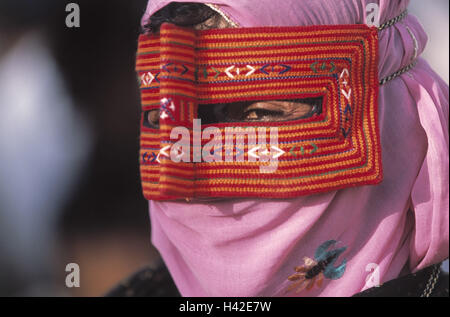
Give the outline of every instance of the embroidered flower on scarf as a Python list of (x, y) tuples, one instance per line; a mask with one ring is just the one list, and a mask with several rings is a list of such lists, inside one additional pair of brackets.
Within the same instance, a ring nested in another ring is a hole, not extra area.
[(346, 259), (343, 260), (341, 265), (334, 267), (334, 264), (341, 253), (345, 251), (347, 247), (343, 247), (327, 251), (327, 249), (336, 244), (338, 242), (334, 240), (328, 240), (322, 244), (316, 249), (314, 259), (307, 257), (303, 257), (304, 264), (296, 267), (294, 269), (296, 273), (289, 276), (287, 279), (293, 283), (287, 287), (285, 293), (288, 293), (296, 289), (295, 293), (298, 293), (304, 290), (311, 290), (315, 284), (319, 289), (322, 285), (324, 278), (333, 279), (333, 280), (338, 279), (344, 274), (346, 266)]

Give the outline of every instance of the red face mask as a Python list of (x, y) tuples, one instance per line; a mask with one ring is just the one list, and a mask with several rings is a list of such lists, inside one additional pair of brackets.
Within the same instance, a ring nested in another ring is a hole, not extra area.
[[(163, 24), (158, 35), (140, 35), (136, 70), (140, 79), (142, 110), (140, 159), (142, 184), (145, 197), (150, 200), (185, 199), (208, 197), (244, 197), (287, 198), (361, 185), (379, 183), (382, 179), (381, 153), (377, 114), (378, 74), (378, 29), (362, 25), (344, 25), (301, 27), (263, 27), (199, 31)], [(214, 108), (235, 103), (265, 101), (316, 100), (315, 111), (309, 116), (287, 121), (267, 122), (202, 122), (201, 113), (214, 113)], [(159, 126), (152, 125), (148, 120), (150, 112), (159, 116)]]

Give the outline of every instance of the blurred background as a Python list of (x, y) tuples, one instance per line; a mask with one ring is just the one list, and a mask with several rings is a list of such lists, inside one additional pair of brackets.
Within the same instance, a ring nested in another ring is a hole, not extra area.
[[(67, 1), (45, 0), (0, 0), (0, 296), (101, 296), (119, 281), (158, 257), (150, 242), (148, 207), (141, 193), (138, 162), (139, 110), (139, 95), (134, 68), (139, 22), (147, 1), (99, 0), (94, 1), (82, 0), (75, 1), (81, 9), (81, 28), (67, 28), (65, 24)], [(411, 0), (410, 12), (419, 17), (430, 37), (424, 56), (448, 84), (448, 64), (449, 0)], [(67, 288), (65, 284), (67, 263), (77, 263), (81, 270), (81, 288)]]
[[(76, 295), (89, 296), (102, 295), (120, 280), (151, 261), (156, 253), (150, 243), (149, 221), (147, 203), (142, 197), (138, 170), (139, 96), (134, 68), (140, 17), (145, 9), (146, 1), (99, 0), (95, 1), (77, 0), (81, 12), (79, 28), (67, 28), (65, 24), (67, 1), (45, 0), (34, 1), (0, 0), (0, 295)], [(81, 270), (81, 288), (65, 288), (66, 264), (76, 262)]]

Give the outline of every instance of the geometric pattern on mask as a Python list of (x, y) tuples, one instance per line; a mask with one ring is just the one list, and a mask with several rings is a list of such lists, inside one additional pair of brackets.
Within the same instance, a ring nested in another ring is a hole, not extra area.
[[(382, 180), (381, 149), (378, 122), (378, 34), (376, 28), (363, 25), (306, 26), (302, 27), (269, 27), (222, 29), (199, 31), (178, 27), (168, 23), (162, 25), (158, 35), (141, 34), (139, 38), (136, 69), (140, 83), (142, 112), (160, 108), (159, 130), (141, 125), (140, 150), (140, 169), (144, 196), (148, 199), (159, 200), (201, 197), (246, 197), (287, 198), (362, 185), (377, 184)], [(230, 162), (223, 159), (231, 149), (220, 148), (218, 152), (222, 161), (205, 162), (194, 158), (211, 139), (202, 139), (193, 127), (193, 119), (197, 118), (198, 103), (204, 105), (245, 101), (283, 100), (322, 97), (322, 112), (310, 118), (282, 122), (220, 123), (200, 126), (202, 130), (212, 125), (220, 130), (220, 141), (226, 144), (226, 131), (238, 127), (242, 130), (267, 128), (261, 135), (262, 145), (258, 150), (254, 145), (254, 135), (248, 134), (241, 138), (231, 134), (234, 144), (230, 152), (237, 156)], [(174, 127), (185, 127), (189, 132), (188, 153), (180, 152), (188, 160), (175, 162), (168, 157), (178, 140), (169, 137)], [(275, 160), (252, 161), (251, 156), (262, 157), (270, 147), (270, 128), (278, 128), (277, 146), (283, 154)], [(261, 173), (261, 165), (276, 165), (272, 172)]]

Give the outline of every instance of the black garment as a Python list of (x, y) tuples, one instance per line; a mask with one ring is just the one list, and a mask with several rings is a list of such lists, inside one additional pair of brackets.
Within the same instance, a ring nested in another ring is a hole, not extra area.
[(170, 274), (162, 260), (158, 260), (157, 262), (142, 269), (135, 273), (115, 287), (106, 294), (107, 297), (179, 297), (181, 296)]
[[(378, 287), (374, 287), (360, 293), (354, 295), (354, 297), (449, 297), (449, 275), (440, 269), (440, 264), (436, 264), (413, 274), (407, 275), (387, 282)], [(106, 294), (109, 297), (181, 297), (164, 263), (161, 260), (153, 265), (144, 268), (133, 275)]]
[(449, 297), (449, 275), (440, 269), (441, 263), (438, 263), (415, 273), (406, 275), (387, 282), (378, 287), (374, 287), (357, 294), (353, 295), (353, 297)]

